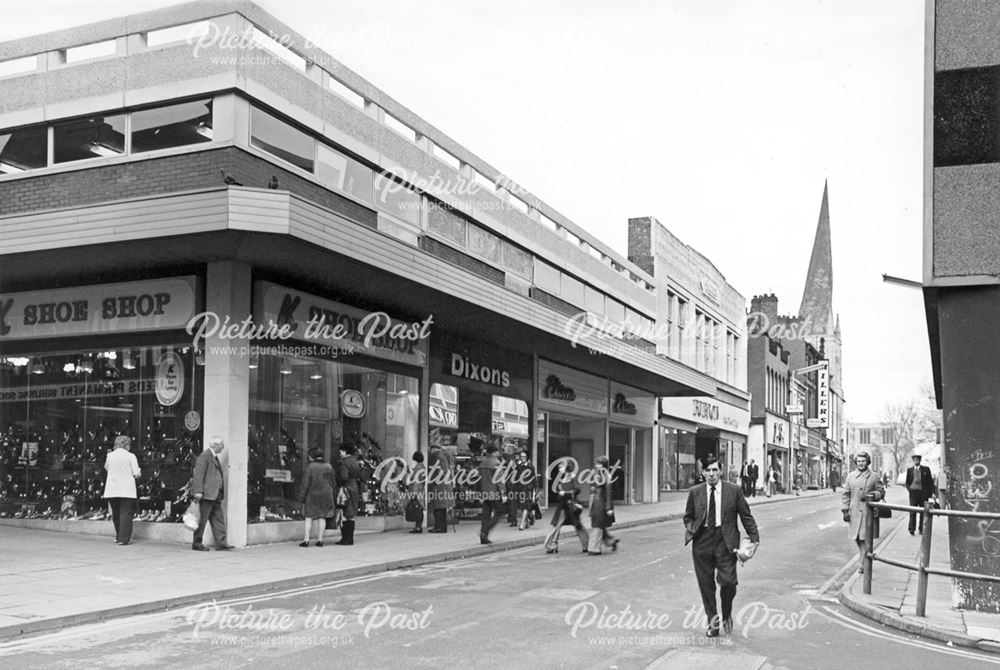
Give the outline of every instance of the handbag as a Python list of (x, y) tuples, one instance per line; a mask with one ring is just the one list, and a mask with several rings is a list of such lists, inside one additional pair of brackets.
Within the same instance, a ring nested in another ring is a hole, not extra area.
[(537, 520), (542, 520), (543, 516), (542, 512), (538, 503), (534, 502), (532, 507), (534, 518)]
[(198, 500), (193, 500), (189, 505), (183, 516), (183, 524), (192, 531), (197, 530), (200, 520), (200, 504)]
[(326, 517), (326, 524), (328, 529), (340, 529), (343, 521), (343, 511), (340, 507), (336, 508), (333, 517)]
[(888, 508), (878, 508), (878, 518), (892, 518), (892, 510)]
[(335, 505), (338, 509), (346, 507), (348, 500), (348, 496), (345, 486), (338, 489), (336, 498)]
[(420, 522), (423, 518), (423, 507), (420, 501), (413, 497), (407, 504), (405, 508), (405, 520), (408, 522)]

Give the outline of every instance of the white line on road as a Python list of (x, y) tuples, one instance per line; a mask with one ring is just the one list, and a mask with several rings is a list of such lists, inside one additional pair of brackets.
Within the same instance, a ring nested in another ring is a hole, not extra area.
[(896, 633), (872, 627), (848, 617), (827, 606), (823, 606), (818, 609), (835, 623), (849, 629), (874, 637), (890, 640), (905, 645), (949, 655), (965, 658), (972, 658), (1000, 666), (1000, 659), (985, 653), (944, 646), (943, 643), (932, 643), (919, 640), (913, 640), (902, 637), (902, 633)]
[(817, 524), (818, 529), (823, 530), (836, 526), (839, 523), (836, 521), (832, 521), (832, 522), (824, 524)]
[(669, 556), (664, 556), (662, 557), (635, 567), (622, 570), (618, 570), (611, 574), (598, 578), (598, 581), (602, 581), (611, 578), (615, 578), (619, 577), (623, 574), (644, 568), (655, 564), (665, 560)]

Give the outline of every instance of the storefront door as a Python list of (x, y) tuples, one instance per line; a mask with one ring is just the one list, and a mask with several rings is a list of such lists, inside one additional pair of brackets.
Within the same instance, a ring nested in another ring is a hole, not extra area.
[(612, 499), (617, 502), (630, 503), (631, 480), (633, 468), (632, 458), (633, 452), (631, 441), (631, 430), (627, 428), (613, 427), (609, 429), (609, 450), (608, 455), (611, 466), (618, 466), (612, 484)]

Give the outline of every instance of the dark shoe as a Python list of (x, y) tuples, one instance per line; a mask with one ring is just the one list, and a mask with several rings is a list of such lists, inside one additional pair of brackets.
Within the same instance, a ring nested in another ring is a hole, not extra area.
[[(413, 529), (408, 532), (411, 534), (420, 534), (424, 531), (421, 529)], [(428, 531), (431, 532), (435, 532), (433, 531)]]
[(602, 555), (601, 552), (593, 552), (588, 550), (586, 553), (590, 556), (598, 556)]
[(445, 533), (448, 531), (435, 528), (436, 529), (431, 529), (427, 532), (429, 533)]
[(720, 635), (720, 629), (714, 626), (708, 628), (706, 632), (706, 636), (710, 638), (719, 637)]
[(354, 544), (353, 541), (350, 541), (345, 538), (343, 538), (334, 544), (344, 546), (350, 546)]
[(723, 621), (723, 631), (726, 636), (731, 636), (733, 629), (733, 622), (731, 618), (728, 618)]
[(299, 547), (309, 547), (309, 543), (308, 541), (304, 541), (298, 544)]
[(484, 545), (491, 544), (493, 544), (492, 543), (491, 539), (490, 541), (487, 536), (481, 534), (479, 537), (480, 537), (480, 543)]
[(222, 545), (217, 547), (216, 550), (219, 551), (228, 551), (233, 550), (236, 548), (231, 545), (225, 544), (227, 545)]
[(857, 571), (859, 574), (863, 574), (864, 572), (864, 567), (862, 566), (860, 567), (859, 567)]
[(617, 551), (620, 540), (616, 538), (616, 539), (613, 540), (612, 545), (611, 547), (613, 552)]
[(198, 551), (209, 551), (208, 547), (202, 544), (193, 544), (191, 549)]
[(549, 549), (546, 549), (546, 553), (549, 554), (558, 553), (558, 548), (553, 548)]
[(916, 532), (912, 529), (907, 530), (912, 537), (915, 533)]
[(315, 545), (317, 547), (323, 547), (324, 545), (325, 544), (321, 541), (317, 541)]

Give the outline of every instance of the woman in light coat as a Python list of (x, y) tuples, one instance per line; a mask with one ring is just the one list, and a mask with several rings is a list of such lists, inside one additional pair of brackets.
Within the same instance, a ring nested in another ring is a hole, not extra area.
[(849, 524), (849, 538), (856, 543), (862, 564), (858, 571), (863, 573), (864, 546), (867, 535), (868, 521), (872, 512), (866, 503), (871, 500), (877, 502), (884, 499), (884, 487), (879, 476), (870, 469), (870, 455), (862, 450), (855, 457), (856, 469), (849, 474), (843, 482), (842, 507), (844, 521)]

